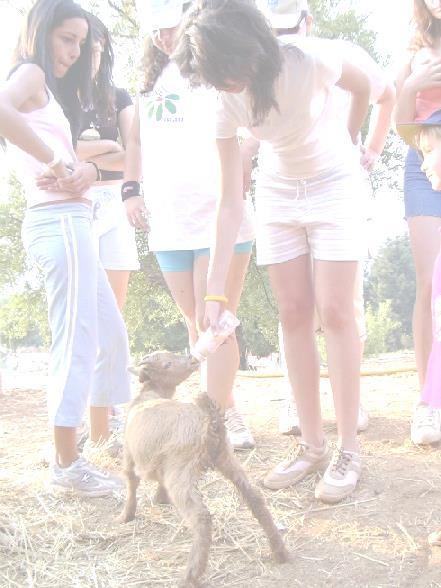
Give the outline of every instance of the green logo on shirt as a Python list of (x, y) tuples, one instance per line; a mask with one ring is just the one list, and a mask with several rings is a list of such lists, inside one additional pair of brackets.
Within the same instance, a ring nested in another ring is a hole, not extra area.
[(176, 113), (177, 109), (175, 102), (180, 99), (179, 95), (175, 94), (168, 94), (164, 96), (159, 93), (149, 99), (147, 109), (147, 114), (150, 119), (155, 118), (158, 122), (162, 120), (164, 115), (166, 115), (169, 113), (174, 115)]

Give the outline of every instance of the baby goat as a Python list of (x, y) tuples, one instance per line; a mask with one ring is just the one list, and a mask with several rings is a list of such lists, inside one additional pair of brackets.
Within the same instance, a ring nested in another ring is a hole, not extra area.
[(200, 395), (195, 403), (185, 403), (172, 399), (176, 386), (185, 380), (200, 364), (192, 358), (165, 352), (156, 352), (145, 357), (135, 372), (139, 376), (140, 388), (128, 411), (124, 445), (124, 471), (127, 481), (128, 493), (124, 509), (120, 517), (121, 523), (134, 519), (137, 504), (136, 493), (140, 478), (158, 481), (157, 497), (163, 500), (167, 495), (178, 510), (191, 530), (193, 541), (181, 587), (200, 587), (200, 579), (206, 568), (212, 535), (211, 517), (198, 489), (198, 483), (202, 475), (210, 468), (217, 469), (236, 486), (253, 514), (261, 525), (269, 540), (274, 557), (279, 562), (288, 561), (288, 554), (285, 545), (260, 492), (250, 484), (245, 473), (227, 441), (223, 414), (205, 393)]

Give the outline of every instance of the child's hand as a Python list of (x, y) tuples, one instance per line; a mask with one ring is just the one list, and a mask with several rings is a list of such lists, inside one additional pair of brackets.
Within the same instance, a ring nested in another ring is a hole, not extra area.
[(417, 92), (432, 88), (441, 87), (441, 59), (433, 60), (429, 60), (427, 59), (418, 65), (412, 72), (407, 79), (405, 83), (406, 86)]
[(374, 168), (377, 161), (379, 157), (379, 154), (371, 149), (364, 147), (362, 144), (360, 148), (361, 150), (361, 156), (360, 161), (361, 165), (366, 171), (371, 172)]
[(142, 196), (133, 196), (124, 201), (127, 217), (130, 224), (134, 227), (142, 230), (148, 232), (150, 228), (148, 221), (148, 215), (147, 210), (145, 206), (144, 200)]
[(57, 179), (57, 185), (61, 191), (72, 193), (73, 197), (80, 197), (84, 195), (91, 186), (97, 179), (97, 174), (95, 166), (90, 163), (75, 162), (72, 166), (72, 172), (70, 175)]

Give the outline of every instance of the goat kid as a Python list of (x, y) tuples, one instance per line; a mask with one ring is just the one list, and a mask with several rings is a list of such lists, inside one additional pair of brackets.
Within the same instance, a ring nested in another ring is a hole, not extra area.
[(234, 455), (226, 436), (223, 414), (207, 394), (201, 394), (194, 403), (182, 402), (172, 399), (177, 385), (184, 381), (200, 365), (195, 359), (166, 352), (155, 352), (143, 358), (138, 368), (131, 368), (132, 372), (138, 375), (140, 386), (138, 395), (132, 402), (128, 411), (125, 434), (123, 467), (127, 482), (127, 499), (119, 520), (126, 523), (135, 517), (137, 503), (136, 492), (140, 479), (158, 481), (157, 500), (162, 502), (168, 497), (178, 510), (191, 531), (193, 540), (184, 577), (180, 586), (188, 588), (201, 586), (200, 579), (206, 569), (212, 536), (211, 517), (198, 489), (198, 482), (208, 469), (216, 469), (235, 485), (267, 536), (275, 559), (279, 562), (286, 562), (289, 558), (285, 545), (260, 492), (251, 485), (241, 465)]

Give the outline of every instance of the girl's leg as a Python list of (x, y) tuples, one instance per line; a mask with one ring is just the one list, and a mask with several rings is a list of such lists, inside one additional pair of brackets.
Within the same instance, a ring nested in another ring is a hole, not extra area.
[(426, 368), (432, 345), (432, 323), (431, 308), (432, 274), (435, 260), (439, 252), (440, 240), (441, 217), (431, 217), (417, 216), (408, 219), (410, 239), (416, 274), (416, 297), (413, 318), (413, 323), (415, 355), (419, 379), (421, 389), (424, 384)]
[(319, 391), (319, 361), (314, 332), (314, 300), (310, 258), (308, 254), (283, 263), (270, 265), (268, 269), (272, 287), (277, 300), (283, 333), (285, 357), (291, 389), (294, 395), (299, 417), (302, 439), (294, 454), (289, 456), (268, 473), (264, 480), (264, 486), (273, 489), (285, 488), (299, 482), (309, 474), (323, 469), (327, 466), (330, 456), (328, 448), (323, 435)]
[(113, 292), (116, 298), (119, 309), (122, 311), (126, 300), (129, 280), (130, 275), (130, 271), (126, 270), (108, 270), (107, 268), (106, 272)]
[[(233, 391), (234, 383), (240, 361), (240, 355), (236, 335), (228, 339), (214, 354), (210, 355), (201, 367), (202, 378), (208, 392), (218, 405), (225, 409), (225, 422), (228, 438), (234, 449), (250, 449), (254, 447), (255, 443), (251, 432), (245, 423), (240, 413), (236, 410)], [(228, 299), (227, 309), (236, 315), (251, 254), (251, 252), (235, 252), (232, 259), (226, 285), (225, 295)], [(209, 259), (208, 250), (206, 254), (200, 254), (196, 256), (194, 270), (194, 285), (197, 321), (200, 327), (203, 322), (205, 307), (204, 297), (206, 293), (207, 275)]]
[(78, 457), (76, 442), (76, 429), (81, 423), (90, 390), (97, 349), (97, 262), (90, 229), (90, 212), (86, 206), (73, 204), (54, 206), (28, 211), (23, 226), (23, 238), (28, 251), (43, 270), (44, 274), (52, 339), (48, 387), (48, 402), (49, 420), (53, 424), (56, 459), (52, 469), (52, 485), (57, 488), (69, 489), (90, 496), (107, 494), (118, 486), (118, 482), (99, 473)]
[[(207, 389), (209, 394), (216, 402), (220, 406), (224, 408), (230, 408), (234, 406), (234, 400), (232, 392), (235, 378), (239, 365), (239, 351), (236, 336), (230, 338), (212, 355), (207, 358)], [(227, 280), (225, 295), (228, 299), (227, 308), (236, 316), (251, 253), (234, 253)], [(206, 292), (207, 275), (209, 260), (209, 255), (196, 255), (194, 270), (194, 287), (197, 323), (200, 327), (203, 322), (205, 307), (204, 299)]]
[(93, 444), (107, 439), (109, 435), (108, 424), (108, 406), (123, 404), (130, 400), (130, 380), (128, 370), (130, 358), (127, 334), (124, 322), (104, 268), (99, 264), (97, 270), (97, 314), (98, 336), (98, 351), (93, 380), (91, 398), (91, 428), (90, 437)]
[(188, 330), (190, 347), (196, 343), (198, 336), (196, 321), (195, 300), (193, 282), (193, 271), (191, 269), (187, 271), (163, 271), (163, 275), (171, 294), (185, 321)]
[(309, 255), (303, 255), (284, 263), (270, 265), (268, 269), (271, 285), (277, 301), (283, 333), (285, 355), (289, 379), (294, 395), (298, 410), (303, 441), (307, 444), (316, 447), (321, 447), (324, 441), (322, 425), (319, 391), (319, 361), (314, 332), (314, 299), (311, 270), (311, 263)]
[(348, 451), (358, 452), (358, 445), (356, 436), (359, 404), (360, 382), (360, 338), (355, 318), (354, 294), (354, 288), (358, 267), (358, 262), (351, 262), (337, 261), (333, 262), (316, 260), (314, 273), (315, 287), (317, 306), (327, 346), (328, 364), (329, 374), (334, 397), (338, 436), (338, 446)]
[[(432, 345), (432, 315), (431, 311), (432, 277), (434, 265), (439, 249), (441, 217), (415, 216), (408, 219), (410, 239), (416, 274), (416, 296), (413, 317), (413, 328), (415, 355), (420, 387), (420, 391), (423, 387), (426, 377), (427, 366)], [(411, 425), (411, 440), (416, 444), (428, 444), (439, 441), (441, 437), (441, 425), (439, 412), (430, 407), (419, 398), (413, 414)]]

